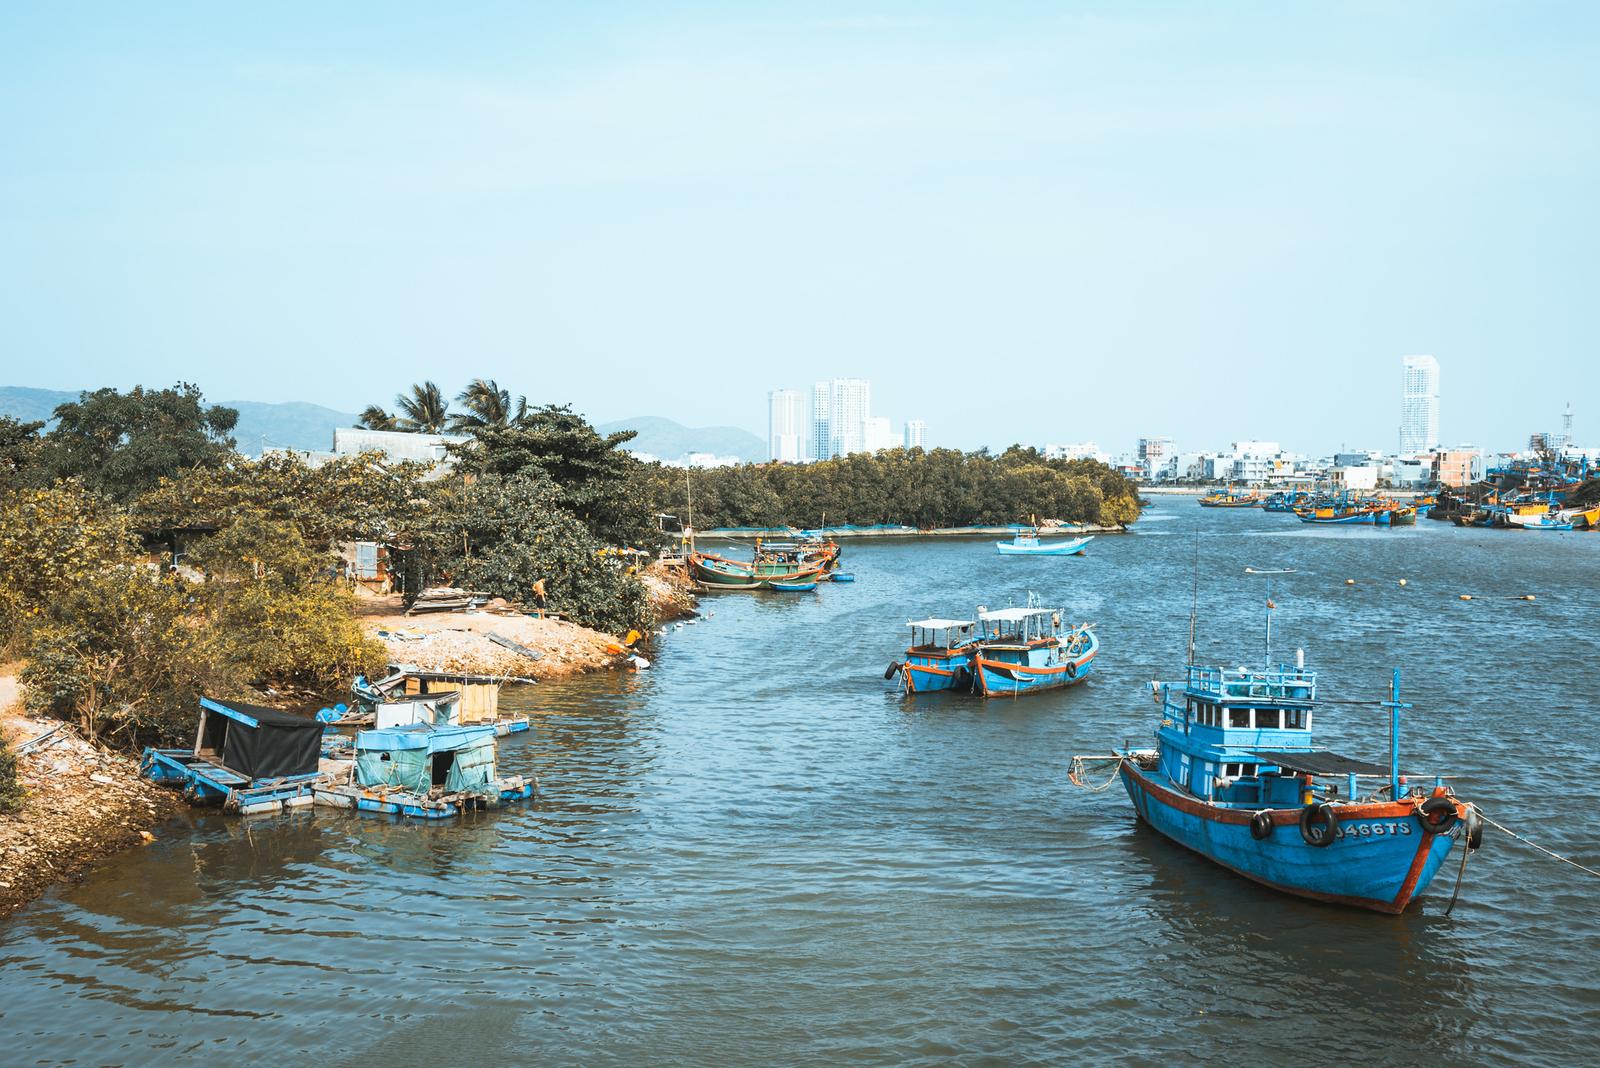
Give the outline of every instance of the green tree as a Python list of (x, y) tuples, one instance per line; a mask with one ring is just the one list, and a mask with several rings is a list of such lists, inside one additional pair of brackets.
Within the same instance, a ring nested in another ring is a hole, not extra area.
[(438, 386), (432, 380), (412, 386), (410, 392), (398, 395), (395, 401), (400, 413), (393, 428), (404, 431), (430, 433), (443, 433), (449, 422), (449, 406)]
[(357, 420), (357, 426), (378, 431), (394, 431), (398, 429), (396, 418), (380, 405), (372, 404), (363, 409)]
[(484, 475), (441, 488), (425, 513), (432, 519), (426, 530), (418, 529), (416, 541), (429, 547), (434, 573), (448, 576), (450, 581), (533, 606), (544, 606), (586, 626), (617, 633), (645, 622), (649, 607), (644, 587), (631, 572), (625, 558), (618, 557), (577, 518), (561, 506), (562, 492), (542, 471), (531, 469), (512, 475)]
[(199, 388), (183, 382), (173, 388), (149, 391), (138, 385), (126, 395), (110, 388), (81, 393), (79, 400), (58, 406), (54, 413), (58, 424), (45, 437), (41, 461), (52, 479), (81, 478), (88, 487), (115, 500), (127, 500), (160, 480), (193, 469), (222, 465), (233, 456), (234, 440), (230, 435), (238, 419), (236, 409), (205, 405)]
[(136, 546), (125, 511), (73, 480), (49, 489), (20, 489), (0, 497), (0, 647), (20, 638), (46, 609), (92, 575), (132, 559)]
[(539, 473), (556, 486), (558, 507), (576, 516), (601, 543), (615, 546), (644, 544), (655, 539), (656, 532), (640, 473), (640, 462), (619, 448), (635, 436), (632, 430), (603, 435), (568, 406), (545, 406), (529, 410), (517, 424), (477, 429), (471, 442), (453, 448), (457, 471), (465, 477), (504, 476)]
[(528, 409), (526, 397), (518, 397), (514, 405), (509, 392), (499, 387), (495, 380), (473, 379), (457, 398), (467, 411), (450, 416), (450, 428), (457, 432), (469, 432), (489, 428), (500, 428), (520, 423), (527, 417)]
[(0, 492), (28, 483), (37, 473), (42, 446), (39, 432), (46, 424), (40, 421), (22, 422), (8, 416), (0, 416)]

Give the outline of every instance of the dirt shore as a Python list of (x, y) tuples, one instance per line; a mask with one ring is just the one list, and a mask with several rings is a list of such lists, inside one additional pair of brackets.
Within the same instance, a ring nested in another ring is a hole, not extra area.
[[(446, 671), (545, 680), (610, 668), (629, 669), (631, 650), (625, 647), (624, 636), (607, 634), (566, 620), (535, 617), (515, 612), (475, 611), (406, 615), (399, 595), (362, 597), (357, 610), (363, 627), (387, 646), (392, 662), (432, 671)], [(693, 614), (695, 601), (686, 575), (655, 564), (640, 575), (650, 595), (653, 619), (658, 623)], [(537, 660), (493, 641), (490, 635), (506, 639), (539, 653)]]
[(182, 808), (176, 795), (145, 782), (138, 775), (137, 761), (83, 740), (68, 726), (23, 715), (17, 705), (16, 665), (0, 666), (0, 743), (15, 747), (59, 727), (54, 735), (18, 760), (26, 795), (21, 812), (0, 818), (0, 918), (59, 883), (79, 877), (95, 862), (122, 849), (154, 840), (154, 828)]

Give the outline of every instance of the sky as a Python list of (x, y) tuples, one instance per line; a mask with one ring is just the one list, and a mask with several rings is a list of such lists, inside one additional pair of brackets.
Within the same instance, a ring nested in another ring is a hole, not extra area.
[(352, 412), (427, 378), (453, 393), (476, 375), (604, 421), (644, 414), (766, 431), (766, 391), (839, 375), (871, 378), (876, 414), (926, 420), (931, 444), (967, 447), (1095, 441), (1116, 453), (1141, 436), (1170, 436), (1185, 451), (1265, 438), (1308, 453), (1397, 446), (1401, 355), (1432, 352), (1442, 364), (1442, 437), (1497, 448), (1518, 447), (1573, 404), (1578, 439), (1600, 445), (1599, 303), (1600, 4), (1457, 3), (641, 4), (11, 4), (0, 7), (0, 384), (67, 389), (196, 381), (212, 399), (305, 400)]

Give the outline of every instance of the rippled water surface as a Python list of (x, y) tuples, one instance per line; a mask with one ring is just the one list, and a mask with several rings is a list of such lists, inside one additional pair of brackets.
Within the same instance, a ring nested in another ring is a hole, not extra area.
[[(200, 813), (0, 924), (0, 1064), (147, 1063), (311, 1055), (317, 1065), (561, 1064), (982, 1063), (1239, 1058), (1372, 1064), (1586, 1061), (1600, 1032), (1600, 936), (1594, 882), (1493, 832), (1467, 869), (1462, 905), (1445, 918), (1455, 857), (1418, 908), (1395, 918), (1288, 900), (1213, 867), (1136, 824), (1121, 788), (1091, 794), (1066, 785), (1069, 757), (1150, 736), (1154, 710), (1145, 683), (1181, 665), (1198, 546), (1201, 660), (1259, 660), (1264, 580), (1242, 575), (1244, 566), (1298, 568), (1274, 586), (1278, 651), (1304, 647), (1330, 698), (1377, 695), (1398, 666), (1418, 707), (1406, 724), (1407, 765), (1455, 774), (1457, 790), (1503, 822), (1593, 865), (1600, 860), (1592, 814), (1600, 534), (1499, 533), (1424, 523), (1408, 531), (1323, 530), (1259, 512), (1213, 512), (1164, 498), (1134, 536), (1097, 538), (1083, 559), (1000, 558), (987, 541), (848, 543), (844, 562), (859, 580), (808, 596), (726, 595), (705, 604), (712, 617), (661, 639), (651, 672), (530, 688), (511, 700), (534, 715), (534, 732), (502, 743), (502, 766), (541, 777), (538, 804), (439, 827), (312, 812), (244, 821)], [(903, 643), (906, 618), (1019, 602), (1031, 590), (1098, 624), (1104, 647), (1092, 681), (1072, 690), (1011, 701), (899, 696), (880, 677)], [(1357, 756), (1384, 758), (1382, 712), (1331, 706), (1317, 720), (1319, 740)]]

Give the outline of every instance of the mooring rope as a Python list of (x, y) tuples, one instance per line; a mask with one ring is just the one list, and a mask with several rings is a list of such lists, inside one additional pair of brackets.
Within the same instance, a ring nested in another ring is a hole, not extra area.
[(1108, 757), (1088, 758), (1095, 760), (1115, 760), (1117, 764), (1109, 778), (1098, 786), (1088, 786), (1084, 781), (1083, 777), (1086, 771), (1085, 758), (1081, 757), (1074, 757), (1068, 773), (1068, 779), (1073, 785), (1087, 790), (1091, 792), (1099, 792), (1108, 788), (1118, 780), (1121, 766), (1121, 757)]
[(1495, 827), (1513, 838), (1552, 858), (1577, 868), (1593, 876), (1600, 877), (1600, 871), (1590, 868), (1535, 843), (1493, 820), (1483, 813), (1481, 808), (1477, 810), (1485, 823)]
[[(1452, 896), (1444, 914), (1446, 917), (1450, 916), (1457, 903), (1461, 889), (1468, 858), (1474, 850), (1471, 848), (1469, 824), (1464, 823), (1460, 832), (1462, 858)], [(1481, 817), (1481, 811), (1477, 810), (1475, 805), (1469, 803), (1467, 807), (1469, 815), (1475, 812)]]

